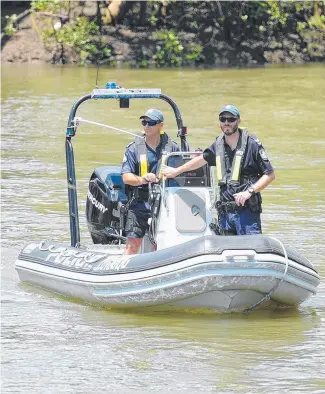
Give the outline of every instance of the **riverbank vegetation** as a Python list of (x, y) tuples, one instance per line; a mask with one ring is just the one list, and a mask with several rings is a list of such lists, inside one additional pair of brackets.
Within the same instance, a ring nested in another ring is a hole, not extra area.
[[(21, 14), (8, 13), (6, 20), (2, 27), (2, 60), (6, 62), (41, 61), (56, 63), (100, 64), (146, 68), (179, 67), (249, 66), (270, 63), (305, 63), (325, 60), (325, 1), (151, 1), (123, 1), (119, 0), (103, 1), (36, 0), (29, 2), (16, 2), (26, 4), (26, 9)], [(2, 15), (6, 14), (6, 2), (2, 2)], [(33, 48), (33, 42), (38, 49)]]

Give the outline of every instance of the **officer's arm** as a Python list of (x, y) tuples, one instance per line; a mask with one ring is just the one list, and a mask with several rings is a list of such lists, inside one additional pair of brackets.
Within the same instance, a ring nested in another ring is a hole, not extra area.
[(138, 172), (138, 166), (136, 154), (133, 148), (134, 148), (134, 143), (132, 143), (128, 145), (123, 158), (122, 169), (122, 178), (124, 183), (129, 185), (132, 186), (140, 186), (144, 184), (147, 184), (148, 182), (145, 178), (135, 174)]
[(267, 187), (275, 178), (275, 173), (273, 170), (273, 172), (269, 174), (263, 174), (261, 178), (260, 177), (256, 183), (254, 183), (253, 188), (255, 192), (256, 193), (261, 191)]
[(259, 192), (266, 188), (275, 178), (275, 173), (273, 168), (263, 147), (261, 142), (258, 140), (257, 148), (256, 153), (256, 161), (259, 168), (259, 172), (263, 174), (253, 186), (253, 188), (255, 192)]
[(149, 182), (143, 177), (139, 176), (132, 173), (125, 173), (122, 175), (123, 181), (124, 183), (133, 186), (140, 186)]
[(177, 176), (184, 172), (194, 170), (199, 168), (205, 165), (206, 163), (205, 159), (201, 156), (197, 156), (191, 160), (182, 165), (182, 166), (175, 168), (167, 167), (164, 171), (163, 169), (163, 174), (168, 178), (172, 177), (172, 178)]

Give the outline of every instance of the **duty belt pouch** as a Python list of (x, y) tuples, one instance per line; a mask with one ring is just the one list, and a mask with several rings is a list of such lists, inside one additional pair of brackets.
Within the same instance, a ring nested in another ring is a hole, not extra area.
[(137, 199), (141, 201), (147, 201), (149, 197), (149, 193), (148, 190), (144, 190), (139, 188), (137, 188)]
[(135, 200), (140, 201), (147, 201), (149, 197), (149, 193), (148, 190), (143, 190), (142, 188), (134, 187), (132, 191), (132, 196)]
[(244, 209), (244, 207), (240, 206), (237, 205), (234, 201), (223, 203), (219, 202), (217, 202), (216, 207), (219, 213), (223, 214), (234, 213), (240, 211)]
[(255, 194), (249, 198), (248, 203), (249, 209), (254, 213), (261, 213), (262, 211), (262, 201), (260, 193), (257, 193)]

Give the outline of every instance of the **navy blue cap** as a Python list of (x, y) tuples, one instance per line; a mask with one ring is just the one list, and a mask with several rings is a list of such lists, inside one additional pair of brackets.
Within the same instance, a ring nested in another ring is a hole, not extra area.
[(149, 119), (153, 120), (160, 122), (163, 122), (164, 120), (163, 114), (160, 110), (156, 109), (148, 109), (145, 114), (139, 117), (141, 118), (138, 119), (142, 119), (146, 117), (151, 118)]
[(222, 113), (227, 112), (229, 112), (230, 113), (238, 118), (240, 118), (240, 113), (237, 107), (233, 105), (230, 104), (223, 106), (219, 113), (219, 117)]

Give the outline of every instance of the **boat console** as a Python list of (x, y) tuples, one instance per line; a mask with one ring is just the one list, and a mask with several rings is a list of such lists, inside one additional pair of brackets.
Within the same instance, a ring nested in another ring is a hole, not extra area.
[[(151, 218), (149, 222), (147, 237), (141, 250), (144, 253), (152, 250), (152, 244), (157, 248), (159, 238), (159, 248), (164, 248), (171, 244), (177, 244), (183, 242), (182, 236), (194, 238), (207, 234), (211, 235), (210, 223), (214, 221), (211, 209), (213, 205), (213, 191), (211, 187), (212, 180), (209, 167), (206, 165), (198, 169), (185, 172), (172, 179), (163, 179), (157, 184), (149, 184), (149, 201), (151, 212)], [(90, 179), (86, 207), (86, 214), (87, 224), (94, 244), (116, 244), (125, 242), (125, 222), (128, 205), (128, 192), (127, 187), (123, 182), (120, 167), (101, 167), (95, 169)], [(202, 153), (195, 151), (193, 152), (176, 152), (168, 154), (165, 162), (167, 166), (177, 168)]]
[[(208, 166), (206, 165), (198, 169), (185, 172), (176, 177), (172, 179), (167, 180), (167, 187), (211, 187), (211, 182), (210, 175)], [(167, 159), (167, 166), (173, 167), (175, 168), (179, 167), (192, 159), (196, 156), (200, 154), (200, 152), (176, 152), (170, 154)]]

